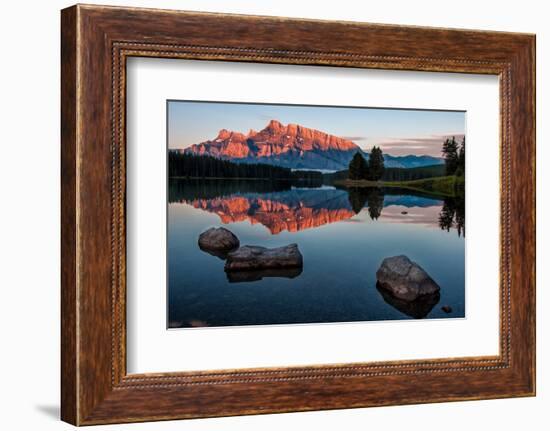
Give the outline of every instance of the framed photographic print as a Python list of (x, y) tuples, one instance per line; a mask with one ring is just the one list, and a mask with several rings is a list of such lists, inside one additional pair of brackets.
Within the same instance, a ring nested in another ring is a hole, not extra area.
[(535, 40), (534, 35), (79, 5), (62, 10), (62, 420), (80, 425), (526, 396), (535, 394)]
[[(208, 102), (168, 100), (168, 220), (167, 224), (168, 328), (347, 322), (424, 318), (464, 317), (465, 207), (465, 112)], [(220, 124), (248, 127), (245, 133), (221, 128)], [(368, 153), (356, 143), (372, 139), (373, 143)], [(409, 259), (421, 259), (428, 271)], [(325, 133), (322, 129), (335, 130), (336, 135)], [(361, 136), (362, 131), (369, 131), (369, 138)]]

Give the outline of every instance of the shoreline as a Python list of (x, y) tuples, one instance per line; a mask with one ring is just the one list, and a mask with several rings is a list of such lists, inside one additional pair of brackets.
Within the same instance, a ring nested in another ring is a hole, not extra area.
[(302, 178), (276, 178), (254, 177), (202, 177), (180, 176), (169, 176), (168, 179), (193, 180), (223, 180), (254, 181), (259, 181), (282, 182), (307, 182), (312, 183), (316, 181)]
[[(457, 193), (454, 189), (456, 184), (465, 180), (447, 176), (445, 177), (432, 177), (424, 179), (405, 181), (381, 181), (359, 180), (337, 180), (329, 183), (323, 182), (319, 185), (341, 186), (348, 188), (400, 188), (431, 195), (435, 197), (459, 197), (461, 193)], [(229, 181), (251, 181), (274, 182), (311, 183), (317, 182), (305, 179), (289, 178), (239, 177), (205, 177), (183, 176), (168, 176), (169, 180), (173, 179), (178, 180)]]
[[(398, 182), (400, 181), (381, 181), (359, 180), (346, 180), (334, 181), (334, 184), (347, 187), (376, 187), (401, 188), (442, 197), (459, 197), (461, 193), (457, 193), (454, 189), (457, 183), (463, 183), (464, 179), (460, 179), (452, 176), (445, 176), (443, 177), (432, 177), (424, 179)], [(442, 190), (441, 187), (448, 188), (452, 182), (453, 191), (447, 190)], [(436, 189), (424, 186), (428, 184), (431, 185), (436, 185)]]

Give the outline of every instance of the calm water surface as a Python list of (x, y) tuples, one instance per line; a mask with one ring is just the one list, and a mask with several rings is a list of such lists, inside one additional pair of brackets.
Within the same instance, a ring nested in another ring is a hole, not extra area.
[[(422, 318), (449, 318), (464, 317), (464, 260), (464, 202), (456, 199), (446, 199), (395, 189), (348, 189), (325, 186), (316, 188), (292, 187), (287, 184), (273, 184), (266, 181), (248, 182), (208, 180), (199, 182), (171, 179), (169, 183), (168, 228), (168, 327), (173, 328), (248, 325), (367, 321)], [(224, 260), (200, 250), (197, 244), (199, 234), (212, 226), (224, 226), (238, 236), (242, 245), (257, 245), (275, 247), (297, 243), (304, 259), (304, 268), (300, 270), (242, 273), (232, 274), (230, 280), (224, 271)], [(376, 271), (384, 258), (404, 254), (422, 266), (441, 287), (440, 296), (409, 303), (397, 300), (376, 287)], [(453, 308), (450, 314), (441, 310), (444, 304)]]

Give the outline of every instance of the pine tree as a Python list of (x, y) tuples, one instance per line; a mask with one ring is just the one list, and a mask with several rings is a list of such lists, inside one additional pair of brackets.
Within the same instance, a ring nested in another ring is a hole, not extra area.
[(366, 161), (359, 151), (353, 156), (353, 157), (349, 165), (349, 172), (348, 176), (350, 180), (359, 180), (366, 179), (368, 172), (368, 165)]
[(442, 152), (443, 156), (445, 160), (446, 170), (446, 175), (455, 175), (457, 169), (459, 164), (458, 145), (453, 135), (452, 139), (446, 139), (443, 145)]
[(370, 152), (368, 168), (368, 179), (372, 181), (377, 181), (381, 179), (384, 173), (385, 168), (384, 165), (384, 159), (382, 151), (379, 147), (374, 146)]
[(464, 136), (461, 143), (458, 153), (458, 167), (456, 173), (457, 176), (463, 176), (465, 173), (465, 136)]

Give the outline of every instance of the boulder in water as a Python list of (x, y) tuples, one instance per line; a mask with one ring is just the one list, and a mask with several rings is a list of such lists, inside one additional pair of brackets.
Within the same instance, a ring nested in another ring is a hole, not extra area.
[(230, 231), (228, 229), (221, 227), (213, 227), (200, 234), (198, 241), (199, 246), (202, 250), (209, 251), (220, 252), (229, 251), (239, 247), (240, 243), (239, 239)]
[(303, 258), (296, 243), (285, 246), (271, 249), (259, 246), (251, 246), (247, 245), (230, 252), (227, 256), (225, 267), (225, 272), (234, 271), (242, 271), (268, 269), (291, 268), (301, 268), (303, 265)]
[(407, 301), (413, 301), (423, 295), (431, 295), (439, 292), (440, 288), (434, 280), (416, 263), (412, 261), (406, 256), (401, 255), (384, 259), (376, 274), (378, 285), (387, 290), (395, 297)]

